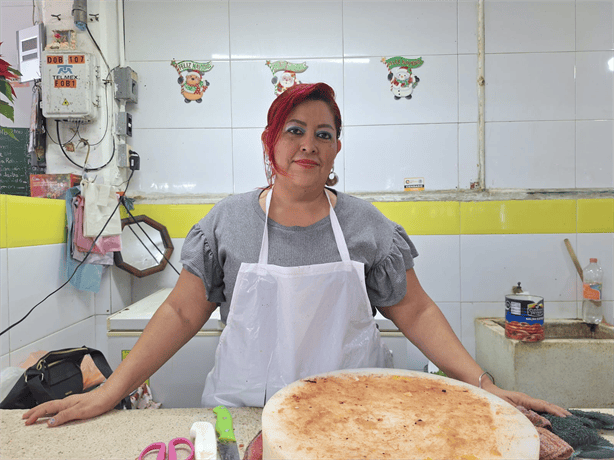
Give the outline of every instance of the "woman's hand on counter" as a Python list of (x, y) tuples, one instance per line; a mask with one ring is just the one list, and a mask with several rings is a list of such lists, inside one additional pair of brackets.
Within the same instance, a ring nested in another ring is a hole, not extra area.
[(106, 395), (102, 387), (87, 393), (72, 395), (60, 400), (55, 400), (46, 402), (35, 407), (23, 414), (22, 419), (26, 420), (25, 425), (33, 425), (40, 418), (47, 417), (51, 417), (47, 422), (48, 426), (53, 427), (59, 426), (73, 420), (79, 420), (92, 418), (107, 412), (114, 408), (117, 403)]
[(506, 390), (500, 388), (495, 385), (491, 385), (483, 388), (514, 406), (522, 406), (530, 410), (537, 412), (546, 412), (561, 417), (572, 415), (569, 411), (559, 406), (549, 402), (531, 397), (523, 393)]

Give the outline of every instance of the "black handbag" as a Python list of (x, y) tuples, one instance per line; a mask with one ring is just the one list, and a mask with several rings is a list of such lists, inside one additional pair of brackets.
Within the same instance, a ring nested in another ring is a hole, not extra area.
[[(80, 366), (84, 357), (89, 354), (100, 372), (107, 378), (111, 375), (112, 371), (105, 357), (100, 351), (84, 346), (80, 348), (70, 348), (53, 351), (48, 353), (38, 360), (38, 362), (27, 369), (0, 404), (0, 409), (29, 409), (51, 400), (62, 399), (68, 395), (83, 393), (83, 377)], [(127, 396), (118, 404), (117, 409), (131, 408), (130, 400)], [(94, 388), (89, 388), (84, 391), (89, 391)]]

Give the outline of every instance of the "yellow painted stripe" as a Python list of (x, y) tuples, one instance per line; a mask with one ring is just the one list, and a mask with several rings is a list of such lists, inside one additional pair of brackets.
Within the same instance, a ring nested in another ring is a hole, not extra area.
[(142, 214), (147, 216), (165, 226), (171, 238), (185, 238), (191, 228), (211, 210), (214, 204), (182, 205), (158, 205), (142, 204), (140, 205), (135, 205), (135, 209), (131, 213), (136, 216)]
[[(374, 202), (375, 206), (387, 217), (403, 226), (409, 235), (505, 234), (577, 233), (614, 233), (614, 199), (603, 199), (499, 201), (469, 202)], [(65, 239), (65, 202), (60, 200), (0, 195), (0, 247), (4, 248), (63, 243)], [(179, 205), (160, 205), (140, 204), (135, 206), (134, 215), (145, 214), (166, 226), (172, 238), (185, 238), (191, 227), (212, 209), (213, 204)]]
[(577, 233), (609, 233), (614, 232), (614, 199), (593, 199), (591, 200), (577, 200), (577, 208), (578, 220)]
[(6, 195), (6, 210), (5, 217), (6, 239), (7, 248), (64, 243), (66, 239), (66, 218), (65, 201), (57, 199), (35, 198)]
[(461, 202), (461, 234), (533, 234), (556, 233), (576, 233), (576, 200), (533, 200), (531, 201), (500, 201), (478, 202)]
[(460, 207), (458, 202), (374, 202), (373, 204), (387, 217), (391, 220), (401, 225), (409, 235), (450, 235), (459, 234), (460, 230)]
[(0, 195), (0, 248), (7, 248), (7, 236), (6, 221), (7, 223), (6, 215), (6, 211), (7, 195)]

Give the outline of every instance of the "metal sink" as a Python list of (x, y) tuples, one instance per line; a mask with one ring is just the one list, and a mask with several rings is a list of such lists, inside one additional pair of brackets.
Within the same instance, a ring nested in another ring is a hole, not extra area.
[(538, 342), (523, 342), (506, 337), (504, 328), (505, 320), (501, 318), (477, 318), (475, 322), (476, 348), (476, 360), (484, 370), (490, 372), (495, 378), (497, 385), (505, 389), (523, 392), (537, 398), (543, 399), (567, 408), (614, 408), (614, 327), (601, 324), (592, 332), (590, 327), (578, 319), (545, 320), (544, 325), (545, 339)]

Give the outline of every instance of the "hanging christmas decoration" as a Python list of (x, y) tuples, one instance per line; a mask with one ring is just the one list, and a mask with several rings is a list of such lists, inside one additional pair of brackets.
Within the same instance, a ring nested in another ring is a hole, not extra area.
[(181, 93), (186, 103), (194, 101), (201, 104), (203, 95), (208, 88), (210, 84), (207, 80), (203, 80), (204, 74), (213, 68), (211, 61), (204, 63), (200, 63), (193, 61), (180, 61), (178, 62), (173, 59), (170, 64), (177, 70), (179, 76), (177, 80), (181, 87)]
[(266, 64), (274, 75), (271, 81), (274, 86), (274, 92), (277, 97), (279, 95), (289, 88), (293, 86), (301, 83), (295, 74), (304, 72), (309, 67), (304, 63), (293, 63), (286, 61), (266, 61)]
[(388, 79), (391, 83), (391, 90), (396, 100), (403, 98), (411, 99), (413, 91), (416, 87), (420, 80), (417, 76), (413, 74), (412, 70), (423, 65), (424, 61), (420, 58), (408, 58), (398, 56), (387, 59), (384, 57), (381, 61), (388, 67)]

